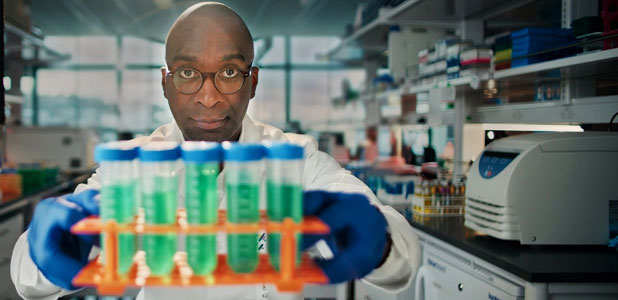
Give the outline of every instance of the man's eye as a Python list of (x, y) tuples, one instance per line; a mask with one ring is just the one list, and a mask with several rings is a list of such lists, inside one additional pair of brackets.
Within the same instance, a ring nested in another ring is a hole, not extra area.
[(179, 72), (180, 76), (185, 79), (192, 79), (197, 77), (197, 72), (194, 70), (188, 69), (184, 69)]
[(223, 77), (228, 78), (232, 78), (237, 76), (238, 75), (238, 71), (235, 69), (230, 68), (222, 70), (222, 73)]

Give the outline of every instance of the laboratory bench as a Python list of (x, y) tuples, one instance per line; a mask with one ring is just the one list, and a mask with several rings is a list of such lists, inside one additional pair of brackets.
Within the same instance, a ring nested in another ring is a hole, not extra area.
[[(80, 183), (85, 182), (92, 174), (94, 170), (90, 170), (82, 172), (65, 175), (61, 175), (59, 180), (54, 184), (33, 192), (12, 198), (3, 198), (0, 202), (0, 222), (2, 222), (6, 219), (11, 217), (25, 208), (31, 207), (32, 208), (42, 199), (54, 196), (64, 192), (69, 193)], [(26, 222), (30, 221), (28, 217), (25, 221)]]
[[(423, 249), (422, 271), (417, 276), (417, 280), (434, 280), (434, 285), (424, 285), (425, 299), (432, 299), (432, 295), (442, 299), (449, 294), (455, 299), (462, 296), (469, 297), (473, 294), (458, 294), (466, 285), (468, 291), (473, 288), (486, 294), (493, 295), (501, 299), (563, 299), (574, 296), (581, 299), (618, 299), (618, 250), (603, 245), (575, 246), (552, 246), (522, 245), (517, 241), (506, 241), (478, 233), (464, 226), (464, 217), (414, 217), (409, 222), (418, 235)], [(465, 285), (461, 284), (462, 277), (477, 278)], [(438, 291), (428, 291), (428, 289), (442, 289)], [(502, 296), (497, 291), (506, 292)], [(450, 265), (452, 271), (446, 271)], [(421, 274), (429, 273), (428, 277)], [(436, 285), (440, 280), (442, 284)]]
[(80, 183), (85, 181), (91, 176), (92, 170), (80, 173), (64, 176), (55, 184), (31, 193), (10, 199), (4, 198), (0, 204), (0, 242), (0, 273), (0, 291), (4, 291), (3, 295), (0, 295), (0, 299), (19, 299), (10, 278), (10, 261), (14, 245), (18, 238), (26, 229), (31, 219), (34, 208), (39, 201), (46, 198), (51, 197), (64, 193), (69, 193)]

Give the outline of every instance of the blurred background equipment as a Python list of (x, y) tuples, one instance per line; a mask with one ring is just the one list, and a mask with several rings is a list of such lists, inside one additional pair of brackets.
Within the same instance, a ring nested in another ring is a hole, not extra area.
[(521, 135), (496, 141), (487, 146), (478, 160), (471, 166), (466, 195), (466, 226), (500, 239), (515, 240), (523, 244), (545, 245), (606, 244), (608, 240), (618, 235), (618, 217), (615, 212), (618, 196), (618, 192), (614, 187), (615, 173), (618, 168), (618, 132), (584, 132), (580, 133), (542, 133)]

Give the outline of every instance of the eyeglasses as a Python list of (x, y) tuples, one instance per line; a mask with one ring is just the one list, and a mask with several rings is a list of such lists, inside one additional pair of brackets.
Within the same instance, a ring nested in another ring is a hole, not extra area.
[(224, 68), (216, 72), (200, 72), (193, 68), (181, 68), (173, 72), (168, 71), (166, 75), (171, 76), (174, 87), (182, 94), (192, 94), (199, 91), (208, 77), (212, 77), (215, 88), (221, 93), (227, 95), (236, 93), (243, 87), (246, 78), (251, 75), (252, 65), (251, 63), (247, 70), (243, 71), (237, 68), (231, 67)]

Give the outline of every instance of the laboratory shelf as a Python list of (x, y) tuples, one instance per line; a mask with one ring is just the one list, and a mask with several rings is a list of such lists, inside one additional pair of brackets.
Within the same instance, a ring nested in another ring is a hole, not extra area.
[(618, 108), (618, 95), (609, 96), (585, 98), (574, 99), (571, 104), (566, 104), (560, 101), (538, 102), (529, 103), (482, 106), (475, 108), (472, 113), (469, 122), (476, 123), (500, 123), (545, 124), (574, 123), (599, 123), (608, 122)]
[(618, 47), (617, 49), (613, 49), (578, 55), (534, 64), (494, 72), (492, 78), (495, 79), (500, 79), (534, 73), (544, 71), (562, 68), (591, 63), (596, 63), (618, 59)]
[(597, 282), (618, 282), (618, 250), (602, 245), (574, 246), (564, 245), (538, 246), (522, 245), (517, 241), (507, 241), (480, 234), (464, 226), (464, 216), (459, 217), (416, 217), (408, 220), (414, 229), (429, 235), (465, 252), (475, 256), (528, 282), (562, 282), (566, 283)]
[[(44, 41), (43, 36), (25, 30), (9, 22), (5, 22), (5, 33), (4, 37), (7, 44), (5, 50), (5, 56), (8, 58), (35, 65), (45, 65), (56, 62), (64, 61), (70, 59), (71, 55), (60, 51), (53, 48)], [(10, 35), (18, 38), (19, 42), (15, 42), (15, 39), (6, 39)]]
[(442, 88), (450, 86), (462, 86), (469, 85), (474, 89), (479, 87), (480, 82), (492, 79), (502, 79), (556, 69), (566, 68), (584, 64), (597, 63), (618, 59), (618, 49), (610, 49), (586, 54), (543, 62), (520, 67), (503, 70), (477, 75), (462, 77), (455, 79), (441, 81), (429, 84), (423, 84), (411, 86), (408, 90), (409, 93), (416, 93), (425, 92), (435, 88)]
[(461, 26), (461, 22), (465, 20), (475, 21), (492, 19), (534, 2), (537, 0), (509, 1), (503, 1), (496, 3), (489, 1), (480, 7), (468, 6), (475, 11), (468, 11), (464, 1), (438, 0), (431, 1), (421, 0), (408, 0), (392, 8), (380, 8), (378, 15), (374, 20), (363, 26), (347, 37), (342, 39), (341, 43), (326, 52), (326, 56), (331, 58), (345, 52), (345, 48), (352, 46), (364, 49), (363, 58), (374, 58), (378, 56), (384, 58), (385, 56), (380, 54), (387, 50), (387, 38), (390, 25), (409, 26), (419, 28), (429, 28), (455, 30)]
[(5, 92), (4, 96), (5, 96), (6, 103), (21, 104), (23, 103), (23, 96), (16, 95), (10, 94), (6, 94)]
[(343, 39), (340, 44), (327, 52), (326, 56), (331, 57), (335, 56), (339, 51), (345, 51), (342, 49), (359, 41), (365, 41), (365, 43), (360, 43), (361, 48), (365, 48), (375, 52), (384, 52), (387, 48), (386, 43), (374, 43), (371, 46), (368, 41), (382, 40), (383, 35), (389, 30), (385, 26), (394, 18), (420, 2), (425, 0), (408, 0), (393, 8), (380, 8), (379, 14), (377, 18), (359, 29), (349, 36)]
[(472, 76), (462, 77), (454, 79), (439, 81), (434, 83), (417, 85), (410, 87), (407, 92), (410, 93), (415, 93), (426, 92), (434, 88), (442, 88), (452, 86), (456, 87), (459, 86), (470, 85), (470, 87), (474, 89), (478, 89), (480, 82), (488, 79), (489, 75), (486, 73), (484, 74), (476, 75)]
[(408, 0), (393, 8), (381, 8), (378, 17), (374, 20), (362, 27), (347, 38), (343, 40), (342, 44), (345, 44), (355, 40), (357, 40), (375, 32), (375, 30), (382, 26), (386, 25), (387, 22), (390, 21), (400, 14), (404, 12), (420, 2), (425, 0)]
[(373, 100), (382, 100), (387, 99), (392, 96), (398, 96), (402, 95), (405, 91), (405, 89), (403, 88), (397, 88), (399, 89), (395, 89), (378, 92), (365, 93), (361, 95), (359, 99), (361, 102), (365, 102)]

